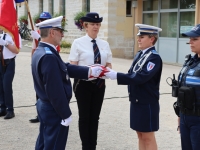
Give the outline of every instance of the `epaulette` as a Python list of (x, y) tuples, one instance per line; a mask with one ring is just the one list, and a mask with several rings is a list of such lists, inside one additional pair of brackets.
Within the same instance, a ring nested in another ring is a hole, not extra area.
[(187, 65), (191, 65), (193, 63), (194, 59), (193, 58), (195, 57), (190, 54), (189, 54), (185, 56), (185, 61), (183, 65), (183, 66)]
[(151, 50), (152, 53), (155, 54), (159, 55), (159, 53), (155, 50)]
[(187, 61), (187, 62), (192, 58), (191, 54), (189, 54), (185, 56), (185, 61)]
[(47, 47), (44, 47), (46, 54), (53, 54), (51, 50)]

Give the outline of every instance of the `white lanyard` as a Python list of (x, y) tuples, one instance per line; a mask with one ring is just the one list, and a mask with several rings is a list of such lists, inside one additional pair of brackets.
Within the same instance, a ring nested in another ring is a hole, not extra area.
[[(135, 72), (135, 73), (142, 69), (142, 68), (145, 63), (147, 59), (151, 54), (152, 52), (151, 51), (147, 54), (146, 54), (140, 58), (136, 64), (135, 64), (133, 68), (133, 72)], [(136, 71), (136, 66), (140, 66), (139, 67)]]

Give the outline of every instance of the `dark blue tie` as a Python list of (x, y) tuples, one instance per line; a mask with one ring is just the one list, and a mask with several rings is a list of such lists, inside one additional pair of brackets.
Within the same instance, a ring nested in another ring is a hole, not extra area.
[[(99, 49), (96, 43), (96, 40), (93, 39), (91, 42), (93, 43), (94, 58), (94, 64), (101, 64), (101, 57)], [(95, 84), (96, 82), (96, 84), (99, 88), (103, 85), (105, 84), (105, 80), (103, 79), (98, 78), (98, 80), (97, 78)]]
[(133, 68), (134, 66), (137, 62), (143, 53), (142, 51), (139, 51), (136, 56), (137, 56), (133, 61), (132, 65), (128, 72), (131, 73), (133, 72)]
[(93, 39), (91, 42), (93, 43), (94, 59), (94, 64), (101, 64), (101, 57), (98, 46), (97, 47), (96, 40)]

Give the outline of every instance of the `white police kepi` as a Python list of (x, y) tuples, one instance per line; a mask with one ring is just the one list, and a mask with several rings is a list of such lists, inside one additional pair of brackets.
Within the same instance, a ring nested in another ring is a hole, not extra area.
[(63, 16), (58, 16), (60, 17), (57, 17), (50, 19), (44, 21), (37, 24), (36, 23), (36, 27), (39, 27), (40, 29), (49, 28), (58, 28), (62, 29), (61, 22), (63, 18)]
[(153, 26), (144, 24), (135, 24), (135, 26), (139, 28), (138, 34), (136, 35), (146, 35), (153, 34), (157, 35), (161, 30), (162, 32), (162, 29), (158, 27)]

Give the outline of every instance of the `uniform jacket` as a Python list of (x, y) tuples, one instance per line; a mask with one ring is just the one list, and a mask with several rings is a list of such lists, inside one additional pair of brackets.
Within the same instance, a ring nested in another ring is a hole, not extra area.
[(200, 105), (200, 57), (199, 59), (197, 54), (193, 56), (190, 60), (186, 61), (181, 70), (178, 78), (179, 84), (181, 86), (195, 87), (193, 88), (195, 89), (196, 103), (199, 107)]
[[(131, 102), (135, 103), (144, 104), (148, 104), (158, 102), (159, 98), (159, 88), (161, 75), (162, 69), (162, 61), (159, 55), (155, 49), (155, 47), (152, 47), (147, 50), (143, 56), (151, 51), (152, 52), (145, 62), (143, 66), (139, 71), (135, 72), (133, 72), (133, 68), (139, 59), (138, 60), (139, 52), (136, 55), (133, 61), (133, 63), (128, 73), (127, 74), (121, 73), (117, 73), (117, 78), (118, 84), (124, 85), (128, 85), (129, 99)], [(136, 69), (136, 71), (139, 67), (137, 64)], [(143, 59), (141, 63), (145, 60)]]
[(39, 98), (43, 101), (50, 102), (59, 116), (63, 119), (67, 118), (71, 115), (71, 111), (69, 107), (69, 102), (72, 96), (72, 88), (71, 83), (69, 77), (77, 78), (82, 79), (88, 79), (88, 67), (82, 67), (63, 62), (60, 56), (56, 51), (54, 48), (47, 44), (40, 42), (38, 47), (34, 53), (32, 57), (32, 72), (35, 90)]

